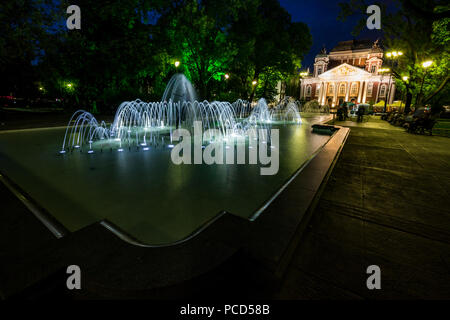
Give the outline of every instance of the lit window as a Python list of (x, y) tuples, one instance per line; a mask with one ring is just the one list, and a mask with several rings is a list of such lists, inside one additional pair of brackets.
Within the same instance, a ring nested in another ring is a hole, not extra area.
[(380, 97), (385, 97), (386, 91), (386, 85), (382, 85), (380, 89)]
[(334, 85), (332, 84), (331, 83), (328, 87), (328, 94), (331, 95), (334, 93)]
[(358, 88), (357, 83), (353, 83), (351, 89), (351, 95), (357, 95), (358, 92)]
[(309, 96), (311, 95), (311, 87), (309, 84), (306, 88), (306, 95)]
[(345, 89), (346, 91), (345, 84), (341, 84), (339, 88), (339, 94), (341, 95), (345, 95)]

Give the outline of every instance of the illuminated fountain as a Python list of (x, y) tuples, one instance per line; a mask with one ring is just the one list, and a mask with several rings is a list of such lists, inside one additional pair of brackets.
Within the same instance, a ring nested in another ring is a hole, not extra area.
[(193, 102), (197, 100), (197, 94), (191, 83), (184, 74), (175, 74), (169, 81), (163, 94), (162, 101), (170, 102), (168, 101), (176, 102)]
[(133, 148), (148, 150), (150, 146), (157, 147), (173, 147), (173, 131), (178, 128), (183, 128), (193, 133), (194, 121), (201, 121), (204, 131), (216, 132), (215, 136), (211, 135), (204, 143), (210, 143), (219, 137), (226, 140), (231, 136), (247, 138), (249, 130), (256, 129), (268, 129), (272, 122), (290, 122), (300, 124), (301, 120), (296, 103), (283, 104), (270, 109), (264, 99), (260, 99), (253, 109), (248, 101), (238, 100), (233, 103), (216, 101), (210, 102), (196, 100), (197, 95), (192, 85), (184, 75), (178, 73), (172, 77), (167, 86), (161, 102), (144, 102), (140, 100), (122, 102), (116, 112), (113, 123), (108, 128), (103, 121), (99, 124), (92, 114), (83, 110), (76, 111), (69, 121), (60, 153), (65, 153), (79, 148), (81, 153), (83, 146), (88, 147), (88, 153), (94, 153), (94, 146), (101, 152), (105, 149), (121, 151)]

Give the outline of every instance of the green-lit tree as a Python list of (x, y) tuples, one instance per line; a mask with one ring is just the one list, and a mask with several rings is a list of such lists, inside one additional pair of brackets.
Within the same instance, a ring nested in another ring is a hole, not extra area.
[(214, 83), (224, 80), (223, 76), (227, 72), (236, 52), (234, 44), (229, 41), (227, 35), (228, 26), (233, 22), (236, 12), (241, 6), (241, 1), (207, 1), (185, 0), (175, 4), (163, 13), (159, 19), (157, 25), (159, 31), (155, 40), (158, 47), (164, 48), (169, 55), (173, 57), (173, 61), (178, 60), (181, 64), (178, 71), (183, 71), (194, 84), (202, 99), (210, 99), (214, 90)]

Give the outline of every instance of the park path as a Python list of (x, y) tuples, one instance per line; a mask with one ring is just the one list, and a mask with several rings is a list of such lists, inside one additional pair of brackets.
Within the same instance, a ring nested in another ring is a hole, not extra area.
[[(368, 298), (390, 298), (397, 299), (420, 298), (450, 298), (450, 205), (450, 139), (444, 137), (412, 135), (373, 116), (369, 122), (359, 123), (348, 121), (335, 124), (351, 127), (350, 135), (317, 206), (309, 226), (297, 248), (280, 290), (275, 296), (280, 299), (306, 299), (335, 298), (349, 299)], [(381, 290), (368, 290), (366, 286), (366, 268), (370, 265), (378, 265), (381, 269)]]

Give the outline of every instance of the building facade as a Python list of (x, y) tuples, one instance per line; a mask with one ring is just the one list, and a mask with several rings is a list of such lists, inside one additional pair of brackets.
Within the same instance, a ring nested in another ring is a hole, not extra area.
[(317, 100), (320, 105), (327, 105), (333, 107), (345, 101), (350, 101), (354, 98), (359, 103), (376, 103), (382, 100), (387, 100), (389, 104), (392, 104), (395, 93), (395, 82), (391, 74), (379, 72), (383, 63), (383, 49), (378, 45), (378, 41), (373, 42), (365, 40), (352, 40), (341, 42), (327, 54), (325, 48), (316, 56), (312, 75), (304, 77), (301, 81), (300, 90), (300, 98), (307, 100)]

